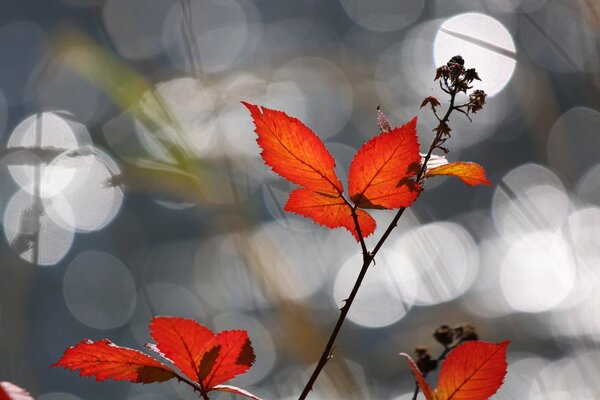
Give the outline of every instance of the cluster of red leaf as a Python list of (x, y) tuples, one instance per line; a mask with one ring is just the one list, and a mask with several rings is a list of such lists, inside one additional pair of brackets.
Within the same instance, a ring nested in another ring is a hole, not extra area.
[(437, 392), (428, 384), (414, 361), (405, 353), (400, 354), (408, 358), (411, 369), (419, 387), (425, 396), (427, 400), (486, 400), (498, 390), (502, 384), (507, 370), (506, 351), (509, 341), (505, 341), (498, 344), (475, 341), (470, 341), (458, 346), (450, 352), (442, 365), (439, 375)]
[[(350, 166), (348, 180), (349, 200), (345, 196), (342, 184), (335, 172), (335, 160), (315, 133), (297, 119), (289, 116), (283, 112), (242, 102), (250, 111), (255, 124), (258, 144), (262, 149), (262, 158), (278, 175), (302, 187), (292, 191), (284, 210), (305, 216), (324, 226), (331, 228), (344, 227), (352, 233), (357, 241), (373, 233), (376, 227), (375, 221), (365, 209), (393, 209), (410, 206), (421, 191), (421, 185), (416, 179), (422, 167), (416, 128), (416, 117), (404, 125), (384, 132), (365, 143), (355, 155)], [(458, 162), (444, 165), (428, 170), (425, 176), (450, 175), (458, 177), (469, 185), (489, 184), (482, 167), (474, 163)]]
[(236, 330), (221, 332), (217, 334), (193, 320), (176, 317), (154, 317), (150, 324), (150, 334), (157, 344), (147, 344), (149, 348), (177, 367), (180, 373), (156, 359), (136, 350), (118, 346), (105, 339), (94, 342), (89, 340), (85, 340), (66, 350), (62, 358), (51, 367), (61, 367), (71, 370), (79, 370), (81, 376), (94, 376), (98, 382), (109, 379), (139, 383), (163, 382), (175, 378), (188, 384), (207, 398), (205, 394), (213, 390), (234, 393), (259, 400), (259, 398), (242, 389), (223, 383), (248, 370), (255, 361), (255, 355), (246, 331)]

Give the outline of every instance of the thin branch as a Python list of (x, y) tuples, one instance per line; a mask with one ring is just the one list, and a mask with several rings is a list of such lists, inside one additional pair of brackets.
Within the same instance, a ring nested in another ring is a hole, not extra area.
[(358, 216), (356, 210), (357, 207), (352, 205), (346, 198), (342, 193), (341, 196), (345, 203), (350, 209), (357, 233), (361, 247), (363, 255), (363, 262), (368, 254), (368, 250), (365, 243), (363, 234), (362, 233), (358, 219)]
[[(355, 208), (356, 207), (352, 207), (354, 220), (361, 239), (361, 246), (363, 249), (363, 264), (350, 294), (346, 300), (344, 305), (340, 310), (340, 315), (330, 335), (329, 339), (319, 360), (311, 376), (305, 386), (298, 400), (302, 400), (307, 397), (320, 373), (326, 364), (330, 357), (331, 351), (342, 326), (353, 303), (370, 265), (376, 255), (388, 238), (406, 209), (405, 207), (399, 209), (397, 213), (372, 251), (368, 252), (361, 235)], [(418, 174), (417, 173), (416, 182), (420, 182), (423, 178), (425, 173), (427, 164), (433, 151), (441, 139), (442, 133), (438, 131), (428, 150)], [(454, 108), (454, 103), (456, 95), (456, 90), (451, 93), (450, 105), (440, 124), (441, 125), (447, 122), (451, 113)]]

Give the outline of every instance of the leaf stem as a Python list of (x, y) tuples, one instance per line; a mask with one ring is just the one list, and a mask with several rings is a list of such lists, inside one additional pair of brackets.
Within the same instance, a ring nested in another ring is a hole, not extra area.
[[(355, 207), (351, 206), (352, 210), (352, 214), (360, 240), (363, 253), (363, 263), (350, 294), (346, 300), (344, 305), (340, 310), (340, 314), (336, 323), (332, 331), (322, 354), (312, 374), (306, 384), (298, 400), (303, 400), (307, 397), (319, 375), (326, 364), (331, 357), (331, 353), (337, 337), (352, 305), (369, 267), (376, 255), (388, 238), (406, 209), (406, 207), (400, 208), (372, 251), (368, 252), (361, 233)], [(434, 150), (440, 143), (442, 139), (443, 131), (438, 129), (416, 177), (416, 182), (419, 183), (424, 179), (427, 164)], [(447, 111), (443, 118), (439, 121), (438, 127), (447, 123), (452, 112), (455, 108), (454, 104), (457, 92), (454, 87), (449, 93), (451, 97), (449, 106)], [(418, 390), (414, 393), (418, 394)]]

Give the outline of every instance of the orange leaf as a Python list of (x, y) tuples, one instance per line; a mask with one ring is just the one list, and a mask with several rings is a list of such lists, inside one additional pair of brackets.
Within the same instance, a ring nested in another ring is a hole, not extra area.
[(496, 392), (502, 384), (507, 368), (506, 351), (509, 341), (505, 341), (498, 344), (475, 341), (470, 341), (459, 346), (449, 353), (441, 368), (438, 383), (438, 400), (486, 400)]
[(98, 382), (109, 379), (119, 381), (129, 381), (135, 383), (143, 383), (162, 382), (172, 378), (176, 375), (170, 368), (156, 360), (136, 350), (117, 346), (105, 339), (95, 342), (84, 340), (78, 344), (66, 350), (62, 358), (50, 367), (61, 367), (71, 370), (80, 370), (80, 376), (94, 376)]
[(214, 333), (210, 330), (193, 320), (176, 317), (156, 317), (151, 320), (150, 327), (151, 335), (156, 342), (156, 348), (185, 375), (195, 382), (201, 382), (214, 366), (204, 367), (205, 370), (201, 372), (202, 366), (201, 361), (206, 354), (219, 344)]
[(418, 367), (409, 355), (405, 353), (400, 353), (400, 355), (405, 357), (408, 361), (412, 372), (416, 380), (419, 387), (425, 396), (427, 400), (435, 400), (437, 399), (436, 395), (434, 391), (426, 381), (420, 371)]
[(219, 344), (219, 352), (212, 368), (207, 376), (204, 380), (203, 385), (207, 390), (211, 390), (216, 386), (245, 372), (251, 367), (255, 360), (255, 355), (246, 331), (237, 330), (220, 332), (217, 336), (217, 340)]
[(283, 112), (242, 102), (249, 110), (254, 121), (258, 137), (257, 142), (262, 149), (262, 157), (267, 165), (271, 166), (274, 171), (286, 179), (313, 191), (328, 193), (343, 193), (343, 187), (334, 170), (335, 161), (318, 136), (297, 119), (289, 116)]
[(482, 184), (491, 185), (486, 176), (485, 171), (482, 166), (472, 162), (453, 162), (428, 170), (426, 174), (427, 177), (441, 175), (446, 175), (458, 177), (460, 179), (466, 184), (472, 186), (480, 185)]
[(351, 164), (349, 174), (349, 190), (352, 201), (362, 208), (390, 209), (410, 206), (419, 194), (420, 188), (411, 178), (416, 176), (420, 167), (420, 160), (419, 147), (416, 130), (416, 117), (410, 122), (389, 132), (385, 132), (371, 139), (359, 149)]
[[(344, 227), (351, 232), (357, 241), (360, 239), (353, 219), (350, 206), (346, 204), (342, 197), (338, 195), (329, 195), (321, 194), (302, 188), (292, 191), (284, 209), (291, 212), (313, 219), (317, 223), (332, 228)], [(368, 213), (362, 210), (356, 210), (360, 228), (364, 238), (369, 235), (376, 229), (376, 222)]]

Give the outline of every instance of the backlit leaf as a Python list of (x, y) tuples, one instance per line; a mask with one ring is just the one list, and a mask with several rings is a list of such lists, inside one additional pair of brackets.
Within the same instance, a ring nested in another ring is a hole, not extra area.
[(482, 166), (472, 162), (453, 162), (428, 170), (426, 174), (427, 177), (441, 175), (456, 176), (468, 185), (473, 186), (484, 184), (491, 185), (486, 176), (485, 171)]
[(128, 381), (136, 383), (142, 383), (163, 382), (176, 376), (170, 368), (147, 355), (136, 350), (118, 346), (106, 339), (94, 342), (88, 340), (84, 340), (75, 346), (71, 347), (65, 351), (63, 357), (50, 367), (61, 367), (71, 370), (79, 370), (80, 376), (94, 376), (98, 382), (108, 379), (119, 381)]
[(215, 347), (218, 343), (215, 335), (212, 331), (193, 320), (176, 317), (156, 317), (151, 320), (150, 326), (151, 336), (156, 342), (156, 348), (185, 375), (192, 380), (196, 382), (201, 382), (204, 377), (200, 372), (201, 362), (204, 355)]
[(381, 134), (370, 140), (360, 148), (351, 163), (349, 174), (349, 186), (350, 196), (353, 202), (362, 208), (391, 209), (410, 206), (419, 194), (420, 189), (413, 179), (418, 173), (420, 166), (420, 160), (419, 147), (416, 130), (416, 117), (403, 126)]
[(457, 347), (451, 351), (442, 365), (439, 377), (437, 395), (439, 400), (486, 400), (496, 392), (502, 384), (507, 369), (506, 352), (509, 340), (498, 344), (477, 341), (469, 341)]
[(217, 334), (217, 340), (219, 344), (219, 352), (212, 369), (204, 380), (203, 384), (208, 390), (245, 372), (251, 367), (255, 360), (255, 355), (246, 331), (236, 330), (224, 331)]
[[(355, 226), (350, 207), (344, 201), (341, 196), (320, 194), (306, 189), (301, 188), (292, 191), (288, 200), (285, 206), (285, 210), (299, 214), (312, 219), (319, 224), (332, 228), (344, 227), (353, 234), (358, 242), (359, 236)], [(376, 221), (366, 212), (357, 208), (356, 212), (363, 237), (370, 235), (376, 229)]]
[(343, 193), (343, 187), (335, 173), (335, 161), (318, 136), (297, 119), (289, 116), (283, 112), (242, 102), (249, 110), (253, 119), (258, 137), (257, 142), (262, 150), (262, 157), (267, 165), (271, 166), (274, 171), (286, 179), (313, 191), (329, 193)]

